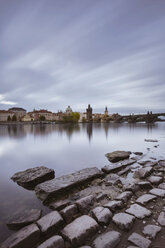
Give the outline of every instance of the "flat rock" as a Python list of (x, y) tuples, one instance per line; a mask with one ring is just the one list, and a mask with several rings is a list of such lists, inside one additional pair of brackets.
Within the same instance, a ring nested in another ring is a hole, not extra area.
[(43, 235), (50, 236), (53, 234), (55, 234), (63, 227), (64, 223), (64, 221), (61, 215), (56, 211), (53, 211), (48, 214), (44, 216), (40, 219), (37, 221), (37, 225), (38, 225)]
[(100, 225), (107, 225), (110, 221), (110, 220), (112, 217), (112, 212), (107, 208), (101, 207), (97, 207), (92, 210), (92, 214), (93, 216)]
[(141, 196), (135, 201), (138, 203), (143, 204), (141, 205), (146, 205), (147, 203), (156, 199), (157, 197), (157, 196), (150, 194), (145, 194)]
[(84, 197), (76, 201), (76, 205), (77, 205), (79, 211), (83, 213), (86, 212), (88, 212), (93, 204), (94, 203), (94, 199), (93, 195), (89, 195), (89, 196)]
[(120, 180), (123, 186), (123, 190), (130, 191), (132, 191), (134, 193), (139, 190), (139, 187), (137, 183), (138, 182), (137, 179), (131, 178), (127, 177), (129, 178), (120, 178)]
[(76, 205), (74, 204), (69, 206), (68, 206), (62, 210), (61, 209), (60, 213), (66, 222), (66, 223), (70, 223), (75, 217), (78, 213), (78, 210)]
[(114, 201), (110, 201), (105, 204), (104, 203), (104, 207), (110, 209), (112, 211), (116, 211), (114, 210), (123, 208), (123, 202), (122, 201), (112, 200)]
[(165, 191), (165, 183), (160, 183), (162, 184), (159, 184), (158, 188), (164, 189)]
[(138, 248), (140, 247), (134, 246), (129, 246), (126, 248)]
[(43, 166), (38, 167), (32, 168), (31, 168), (24, 171), (18, 172), (14, 174), (11, 178), (14, 182), (17, 182), (17, 184), (25, 188), (32, 189), (34, 189), (35, 186), (41, 183), (54, 178), (55, 174), (54, 170)]
[(146, 181), (142, 181), (137, 183), (140, 188), (144, 190), (145, 189), (151, 189), (152, 187), (151, 183)]
[(134, 244), (141, 248), (146, 248), (150, 247), (151, 243), (151, 241), (149, 239), (145, 238), (142, 236), (134, 232), (134, 233), (131, 234), (131, 236), (129, 236), (128, 240)]
[(131, 214), (140, 219), (142, 219), (151, 215), (151, 211), (137, 204), (133, 204), (125, 211), (130, 214)]
[(156, 185), (160, 184), (163, 180), (163, 178), (159, 176), (151, 176), (147, 178), (148, 181), (154, 185)]
[(132, 226), (135, 219), (135, 217), (129, 214), (123, 213), (117, 213), (119, 214), (115, 214), (112, 219), (113, 221), (120, 229), (125, 230), (130, 230)]
[(38, 248), (63, 248), (65, 247), (63, 238), (61, 236), (57, 235), (56, 235), (52, 237), (47, 240), (37, 247)]
[(94, 167), (92, 168), (87, 168), (68, 175), (62, 176), (58, 178), (42, 183), (36, 186), (35, 191), (37, 196), (43, 201), (48, 200), (53, 196), (57, 196), (57, 194), (65, 193), (66, 191), (72, 188), (74, 188), (92, 180), (101, 176), (103, 174), (102, 173), (98, 168)]
[(142, 156), (143, 154), (143, 152), (134, 152), (135, 155)]
[(146, 235), (151, 238), (155, 238), (158, 232), (160, 232), (161, 228), (161, 227), (154, 225), (148, 225), (144, 227), (143, 234)]
[(105, 184), (109, 186), (118, 184), (120, 181), (120, 177), (117, 175), (112, 173), (112, 174), (107, 175), (104, 180)]
[(36, 247), (36, 246), (40, 240), (40, 231), (36, 224), (32, 224), (23, 228), (17, 232), (13, 234), (5, 241), (1, 244), (1, 248), (23, 248)]
[(149, 176), (150, 176), (150, 175), (153, 170), (153, 168), (149, 166), (149, 167), (142, 168), (135, 172), (135, 176), (140, 177), (138, 178), (143, 179)]
[(90, 238), (96, 233), (98, 229), (98, 225), (96, 221), (94, 219), (87, 215), (84, 215), (76, 219), (65, 227), (62, 231), (62, 234), (64, 238), (70, 242), (72, 247), (76, 247), (85, 243), (86, 239)]
[(122, 151), (116, 151), (109, 153), (105, 154), (105, 155), (108, 159), (110, 162), (117, 162), (121, 160), (128, 159), (131, 153), (132, 152)]
[(90, 246), (80, 246), (82, 247), (78, 247), (81, 248), (93, 248)]
[(165, 212), (161, 212), (158, 218), (158, 223), (163, 226), (165, 226)]
[(60, 211), (61, 210), (70, 204), (70, 200), (68, 199), (65, 199), (61, 200), (57, 200), (53, 202), (50, 204), (49, 205), (49, 206), (51, 209)]
[(7, 225), (9, 229), (17, 230), (23, 227), (33, 223), (38, 220), (41, 216), (42, 212), (40, 209), (33, 209), (29, 210), (25, 210), (21, 212), (19, 212), (12, 217), (12, 219), (8, 221)]
[(120, 194), (116, 197), (116, 200), (120, 200), (124, 202), (124, 203), (127, 202), (130, 197), (132, 197), (133, 193), (129, 191), (126, 191)]
[(159, 163), (160, 166), (165, 167), (165, 160), (160, 160)]
[(148, 142), (158, 142), (158, 140), (156, 139), (146, 139), (143, 141)]
[(149, 193), (150, 193), (157, 196), (164, 197), (165, 195), (165, 190), (163, 189), (158, 188), (154, 188), (150, 190)]
[(101, 193), (97, 195), (96, 199), (98, 202), (108, 197), (109, 196), (105, 193)]
[(119, 243), (121, 238), (121, 234), (118, 232), (114, 231), (110, 231), (106, 233), (104, 233), (102, 234), (97, 237), (93, 242), (93, 247), (96, 248), (115, 248)]
[(127, 166), (131, 165), (136, 162), (134, 161), (136, 160), (130, 159), (126, 160), (125, 160), (121, 162), (120, 162), (110, 165), (104, 166), (102, 169), (103, 172), (108, 173), (113, 173), (117, 172), (121, 170)]

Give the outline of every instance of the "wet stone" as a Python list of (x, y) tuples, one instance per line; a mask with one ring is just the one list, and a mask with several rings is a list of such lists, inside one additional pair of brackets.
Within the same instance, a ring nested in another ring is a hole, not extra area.
[(151, 177), (147, 178), (148, 181), (154, 185), (156, 185), (160, 184), (163, 180), (163, 178), (158, 176), (149, 176)]
[(113, 162), (117, 162), (121, 160), (128, 159), (131, 153), (132, 152), (120, 151), (116, 151), (109, 153), (105, 154), (105, 155), (108, 159), (109, 161), (115, 163)]
[(165, 195), (165, 190), (164, 189), (154, 188), (148, 192), (150, 193), (157, 196), (162, 197), (164, 197)]
[(134, 246), (129, 246), (126, 248), (138, 248), (140, 247)]
[(146, 205), (147, 203), (156, 199), (157, 197), (151, 194), (145, 194), (141, 196), (135, 201), (138, 203), (143, 204), (141, 205)]
[(140, 177), (138, 178), (143, 179), (149, 176), (150, 176), (150, 175), (153, 170), (153, 168), (151, 167), (144, 167), (146, 168), (142, 168), (135, 172), (135, 176)]
[(32, 224), (23, 228), (17, 232), (13, 234), (5, 241), (1, 244), (1, 248), (27, 248), (32, 247), (30, 248), (36, 247), (40, 239), (40, 231), (36, 224)]
[(37, 225), (38, 225), (43, 235), (50, 236), (53, 234), (57, 233), (62, 228), (64, 224), (64, 221), (61, 215), (56, 211), (53, 211), (48, 214), (44, 216), (40, 219), (37, 221)]
[(38, 248), (62, 248), (66, 247), (64, 245), (64, 241), (62, 237), (58, 235), (56, 235), (52, 237), (47, 240), (37, 247)]
[(13, 216), (11, 220), (8, 221), (7, 225), (9, 229), (17, 230), (23, 227), (33, 223), (38, 220), (41, 216), (42, 212), (40, 209), (32, 209), (30, 210), (25, 210), (21, 212), (19, 212), (15, 215)]
[(151, 241), (149, 239), (145, 238), (142, 236), (136, 233), (132, 233), (130, 237), (128, 239), (129, 241), (141, 248), (146, 248), (150, 247), (151, 243)]
[(133, 204), (125, 211), (130, 214), (131, 214), (140, 219), (142, 219), (151, 215), (151, 211), (137, 204)]
[(142, 181), (138, 183), (138, 186), (142, 189), (151, 189), (152, 187), (151, 183), (150, 182)]
[(114, 231), (110, 231), (106, 233), (104, 233), (100, 235), (94, 240), (93, 245), (94, 248), (114, 248), (118, 245), (120, 241), (121, 235), (119, 232)]
[(148, 225), (144, 227), (143, 234), (148, 236), (149, 237), (154, 239), (156, 236), (159, 231), (160, 233), (161, 227), (154, 225)]
[(84, 215), (76, 219), (65, 227), (61, 232), (63, 237), (71, 243), (72, 247), (76, 247), (84, 244), (88, 238), (90, 238), (96, 233), (98, 229), (98, 225), (96, 221), (92, 218), (86, 215)]
[(117, 213), (119, 214), (115, 214), (112, 219), (113, 221), (120, 229), (125, 230), (130, 230), (132, 226), (135, 219), (135, 217), (131, 215), (124, 213)]
[(165, 167), (165, 160), (160, 160), (159, 163), (160, 166)]
[(121, 162), (120, 162), (110, 165), (104, 166), (102, 169), (103, 172), (108, 173), (115, 173), (121, 170), (127, 166), (131, 165), (136, 162), (134, 161), (136, 160), (130, 159), (126, 160), (125, 160)]
[(117, 209), (121, 209), (123, 206), (123, 202), (121, 201), (112, 200), (114, 201), (110, 201), (103, 206), (107, 208), (108, 208), (112, 211), (115, 211)]
[(89, 196), (84, 197), (79, 200), (76, 201), (76, 204), (80, 212), (84, 213), (85, 211), (85, 213), (89, 211), (94, 202), (94, 198), (93, 195), (89, 195)]
[(100, 201), (108, 197), (109, 196), (105, 193), (100, 193), (98, 196), (97, 194), (96, 201)]
[(62, 200), (59, 200), (52, 202), (49, 206), (51, 209), (60, 211), (61, 210), (70, 204), (70, 200), (66, 199)]
[(11, 178), (14, 182), (17, 182), (17, 184), (25, 188), (32, 189), (37, 185), (41, 183), (54, 178), (55, 174), (54, 170), (43, 166), (41, 166), (39, 167), (31, 168), (24, 171), (18, 172), (14, 174)]
[(143, 152), (134, 152), (135, 155), (142, 156), (143, 154)]
[(68, 206), (62, 210), (61, 209), (60, 213), (66, 222), (66, 223), (70, 223), (75, 217), (78, 213), (78, 210), (76, 205), (74, 204), (69, 206)]
[(97, 207), (92, 210), (92, 214), (93, 216), (100, 225), (107, 225), (109, 223), (112, 216), (112, 212), (107, 208), (101, 207)]
[(105, 184), (109, 186), (118, 184), (120, 181), (120, 177), (117, 175), (112, 173), (112, 174), (107, 175), (104, 180)]
[(91, 246), (80, 246), (82, 247), (78, 247), (81, 248), (91, 248)]
[(158, 140), (154, 139), (146, 139), (143, 141), (148, 142), (158, 142)]
[(42, 200), (45, 201), (49, 201), (51, 197), (56, 196), (63, 193), (66, 193), (66, 190), (68, 190), (72, 188), (74, 188), (90, 181), (101, 176), (103, 174), (102, 173), (98, 168), (94, 167), (92, 168), (87, 168), (68, 175), (62, 176), (57, 178), (40, 184), (35, 187), (35, 191), (37, 196)]
[(162, 184), (159, 184), (158, 188), (164, 189), (165, 191), (165, 183), (160, 183)]
[(165, 212), (161, 212), (158, 218), (158, 222), (161, 226), (165, 226)]
[(120, 200), (124, 202), (124, 203), (127, 202), (130, 197), (132, 197), (133, 193), (132, 195), (132, 192), (128, 191), (126, 191), (120, 194), (116, 197), (116, 200)]

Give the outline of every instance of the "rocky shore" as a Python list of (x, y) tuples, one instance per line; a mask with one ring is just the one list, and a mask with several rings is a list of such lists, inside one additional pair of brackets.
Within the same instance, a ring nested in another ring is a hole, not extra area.
[(27, 189), (34, 189), (37, 197), (52, 210), (43, 217), (40, 209), (33, 209), (29, 212), (23, 212), (18, 216), (14, 216), (7, 224), (9, 228), (16, 230), (9, 238), (0, 245), (1, 248), (70, 248), (74, 247), (89, 248), (118, 248), (135, 247), (146, 248), (150, 247), (163, 248), (165, 244), (165, 160), (157, 160), (154, 158), (146, 160), (144, 155), (140, 152), (130, 153), (132, 152), (117, 151), (113, 152), (105, 155), (111, 163), (105, 166), (100, 170), (96, 167), (84, 169), (74, 173), (57, 178), (54, 171), (45, 167), (38, 167), (27, 170), (23, 172), (19, 172), (12, 176), (12, 180)]

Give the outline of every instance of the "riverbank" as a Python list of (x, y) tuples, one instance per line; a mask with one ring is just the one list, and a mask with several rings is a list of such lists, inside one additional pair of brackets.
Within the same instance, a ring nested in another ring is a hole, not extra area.
[[(12, 235), (1, 247), (5, 248), (14, 242), (16, 246), (22, 248), (31, 247), (46, 248), (54, 245), (60, 248), (69, 247), (79, 247), (86, 244), (89, 247), (102, 248), (107, 247), (107, 243), (111, 247), (128, 247), (131, 243), (139, 247), (155, 247), (164, 248), (165, 238), (163, 234), (165, 231), (165, 160), (158, 160), (155, 158), (145, 160), (145, 154), (139, 153), (132, 153), (129, 158), (122, 161), (105, 166), (100, 170), (97, 168), (92, 168), (86, 169), (64, 176), (43, 182), (39, 184), (33, 185), (36, 195), (53, 211), (35, 221), (35, 223), (25, 227)], [(19, 178), (18, 173), (15, 178)]]

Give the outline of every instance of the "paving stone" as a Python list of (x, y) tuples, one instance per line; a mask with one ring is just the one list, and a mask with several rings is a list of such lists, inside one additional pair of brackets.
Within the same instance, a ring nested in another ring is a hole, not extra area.
[(118, 175), (111, 173), (112, 174), (108, 174), (105, 178), (104, 180), (105, 184), (105, 185), (109, 186), (118, 184), (119, 182), (120, 184), (120, 177)]
[(76, 187), (81, 185), (101, 176), (103, 174), (102, 173), (98, 168), (94, 167), (92, 168), (87, 168), (68, 175), (62, 176), (55, 179), (50, 180), (46, 182), (40, 184), (35, 187), (35, 191), (37, 196), (42, 200), (44, 201), (48, 201), (52, 198), (50, 197), (56, 196), (60, 194), (65, 193), (67, 189), (68, 190), (72, 188), (76, 188)]
[(93, 242), (93, 247), (96, 248), (115, 248), (119, 243), (121, 238), (121, 234), (119, 232), (113, 231), (109, 231), (109, 232), (99, 235)]
[(126, 160), (125, 160), (121, 162), (120, 162), (110, 165), (104, 166), (102, 169), (103, 172), (108, 173), (113, 173), (117, 172), (121, 170), (127, 166), (131, 165), (136, 162), (134, 161), (136, 160), (130, 159)]
[(143, 204), (141, 205), (146, 205), (147, 203), (156, 199), (158, 197), (151, 194), (145, 194), (141, 196), (135, 201), (138, 203)]
[(143, 234), (149, 236), (149, 237), (154, 239), (156, 236), (159, 231), (160, 233), (161, 227), (154, 225), (148, 225), (144, 227)]
[(72, 247), (76, 247), (84, 244), (88, 238), (90, 238), (96, 233), (98, 229), (98, 225), (96, 221), (92, 218), (90, 216), (84, 215), (76, 219), (65, 227), (62, 231), (62, 236), (66, 239), (71, 243)]
[(61, 200), (57, 200), (49, 204), (49, 206), (51, 209), (60, 211), (61, 210), (70, 204), (70, 200), (68, 199), (65, 199)]
[(159, 184), (158, 188), (164, 189), (165, 191), (165, 183), (160, 183), (162, 184)]
[(132, 152), (136, 155), (141, 156), (143, 155), (143, 152)]
[(99, 201), (100, 201), (108, 197), (109, 196), (105, 193), (99, 193), (101, 194), (97, 195), (96, 200)]
[(148, 192), (157, 196), (164, 197), (165, 195), (165, 190), (164, 189), (154, 188)]
[(165, 167), (165, 160), (160, 160), (159, 163), (159, 165)]
[(105, 204), (104, 207), (108, 208), (112, 211), (116, 211), (114, 210), (123, 208), (123, 202), (122, 201), (112, 200), (114, 201), (110, 201)]
[(133, 204), (125, 211), (130, 214), (131, 214), (140, 219), (142, 219), (151, 215), (152, 214), (151, 211), (137, 204)]
[(116, 200), (120, 200), (124, 202), (127, 202), (129, 198), (133, 195), (132, 192), (128, 191), (126, 191), (120, 194), (116, 197)]
[(58, 232), (63, 227), (64, 223), (64, 221), (61, 215), (56, 211), (53, 211), (48, 214), (44, 216), (40, 219), (37, 221), (37, 225), (38, 225), (43, 235), (49, 236)]
[(139, 187), (142, 189), (152, 189), (152, 186), (150, 182), (144, 181), (140, 181), (142, 182), (138, 182)]
[(112, 217), (112, 212), (107, 208), (101, 207), (97, 207), (93, 209), (92, 212), (93, 217), (94, 217), (99, 224), (103, 225), (107, 225), (110, 221), (110, 220)]
[(88, 212), (93, 204), (94, 203), (94, 199), (93, 195), (89, 195), (89, 196), (84, 197), (79, 200), (76, 201), (76, 204), (80, 212), (85, 213), (83, 212)]
[(24, 171), (18, 172), (14, 174), (11, 178), (14, 182), (17, 182), (17, 184), (25, 188), (32, 189), (34, 189), (35, 186), (41, 183), (54, 178), (55, 174), (54, 170), (43, 166), (38, 166), (40, 167), (31, 168)]
[(140, 247), (141, 248), (146, 248), (150, 247), (151, 243), (151, 241), (149, 239), (145, 238), (142, 236), (134, 232), (134, 233), (131, 234), (131, 236), (129, 236), (128, 240), (134, 244)]
[(80, 246), (82, 247), (78, 247), (81, 248), (91, 248), (91, 246)]
[(117, 213), (119, 214), (115, 214), (112, 219), (113, 221), (120, 229), (125, 230), (130, 230), (130, 229), (132, 226), (135, 219), (135, 217), (131, 215), (124, 213)]
[(69, 206), (68, 206), (62, 210), (61, 209), (60, 213), (66, 222), (66, 223), (70, 223), (75, 217), (78, 213), (78, 210), (76, 205), (74, 204)]
[(27, 248), (32, 247), (30, 248), (36, 247), (40, 239), (40, 231), (36, 224), (32, 224), (23, 228), (17, 232), (11, 235), (7, 240), (2, 243), (0, 247), (3, 248)]
[(144, 179), (149, 176), (150, 176), (151, 172), (153, 171), (153, 167), (149, 167), (151, 166), (143, 168), (142, 168), (135, 172), (135, 176), (139, 177), (140, 179)]
[(163, 226), (165, 226), (165, 212), (161, 212), (158, 218), (158, 223)]
[(8, 222), (7, 225), (9, 229), (17, 230), (23, 227), (33, 223), (38, 220), (41, 216), (42, 212), (40, 209), (32, 209), (28, 210), (25, 210), (21, 212), (16, 213)]
[(163, 180), (163, 178), (158, 176), (149, 176), (151, 177), (147, 178), (148, 181), (154, 185), (156, 185), (160, 184)]
[(126, 248), (138, 248), (140, 247), (134, 246), (129, 246)]
[(131, 153), (132, 152), (126, 151), (116, 151), (109, 153), (105, 154), (105, 155), (108, 159), (109, 161), (115, 163), (113, 162), (117, 162), (121, 160), (128, 159)]
[(52, 237), (47, 240), (37, 247), (38, 248), (63, 248), (65, 247), (63, 238), (61, 236), (57, 235), (56, 235)]

